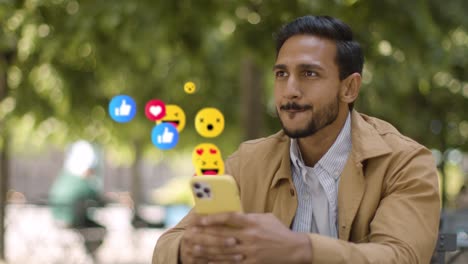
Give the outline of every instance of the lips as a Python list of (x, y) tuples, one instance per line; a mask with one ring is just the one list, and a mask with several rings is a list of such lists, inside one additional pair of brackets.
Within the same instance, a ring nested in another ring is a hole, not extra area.
[(288, 110), (282, 110), (282, 115), (286, 116), (291, 119), (296, 117), (303, 116), (304, 112), (305, 114), (307, 110), (304, 109), (300, 110), (294, 109), (290, 109)]
[(176, 127), (178, 127), (180, 121), (178, 120), (164, 120), (161, 122), (166, 123), (170, 123)]
[(218, 169), (213, 169), (209, 168), (211, 169), (202, 169), (201, 171), (203, 175), (217, 175), (218, 173)]

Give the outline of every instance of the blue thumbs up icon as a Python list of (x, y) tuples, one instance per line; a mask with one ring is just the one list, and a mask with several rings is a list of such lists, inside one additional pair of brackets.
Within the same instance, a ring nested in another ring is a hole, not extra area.
[(125, 95), (118, 95), (114, 97), (113, 97), (109, 104), (108, 110), (109, 114), (114, 121), (121, 123), (123, 123), (131, 121), (134, 117), (136, 113), (136, 104), (132, 97)]
[(177, 145), (179, 138), (179, 132), (178, 132), (176, 127), (173, 125), (169, 123), (159, 123), (161, 124), (155, 126), (152, 131), (151, 135), (152, 143), (158, 148), (162, 150), (168, 150), (173, 148)]

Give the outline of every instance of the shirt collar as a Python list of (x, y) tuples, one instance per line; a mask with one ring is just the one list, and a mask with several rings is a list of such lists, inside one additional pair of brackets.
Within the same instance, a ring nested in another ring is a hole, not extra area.
[(292, 138), (291, 137), (290, 146), (290, 154), (292, 163), (295, 168), (300, 168), (305, 166), (305, 165), (303, 161), (301, 153), (296, 139)]
[(327, 172), (328, 174), (332, 175), (335, 180), (338, 179), (344, 167), (347, 160), (348, 154), (350, 153), (352, 145), (351, 136), (351, 116), (348, 112), (348, 115), (346, 121), (340, 133), (335, 141), (332, 146), (318, 162)]
[[(348, 113), (345, 123), (339, 134), (337, 138), (331, 147), (319, 161), (317, 162), (316, 166), (320, 166), (330, 175), (336, 180), (340, 177), (341, 172), (344, 167), (349, 153), (350, 153), (352, 145), (351, 140), (351, 115)], [(290, 155), (293, 166), (297, 169), (306, 168), (296, 139), (291, 139), (290, 148)]]

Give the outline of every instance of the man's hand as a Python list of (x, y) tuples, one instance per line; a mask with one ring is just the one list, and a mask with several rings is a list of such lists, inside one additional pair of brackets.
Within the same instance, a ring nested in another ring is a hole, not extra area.
[(255, 214), (228, 213), (201, 217), (196, 220), (196, 229), (188, 233), (191, 237), (190, 245), (192, 256), (196, 256), (204, 263), (231, 263), (310, 263), (312, 257), (310, 241), (306, 234), (292, 232), (286, 227), (272, 214)]
[(206, 232), (208, 228), (196, 225), (200, 222), (200, 217), (196, 216), (193, 222), (194, 224), (190, 225), (184, 233), (181, 242), (179, 250), (179, 258), (183, 264), (200, 263), (206, 264), (216, 260), (219, 263), (236, 263), (242, 259), (242, 255), (233, 253), (234, 248), (233, 247), (237, 243), (235, 237), (223, 237), (211, 232)]

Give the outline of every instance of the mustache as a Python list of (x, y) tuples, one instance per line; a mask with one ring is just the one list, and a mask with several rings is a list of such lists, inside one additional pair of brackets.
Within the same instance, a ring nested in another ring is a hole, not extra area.
[(312, 105), (300, 105), (294, 102), (289, 102), (280, 106), (280, 110), (294, 110), (301, 111), (311, 109), (313, 108)]

